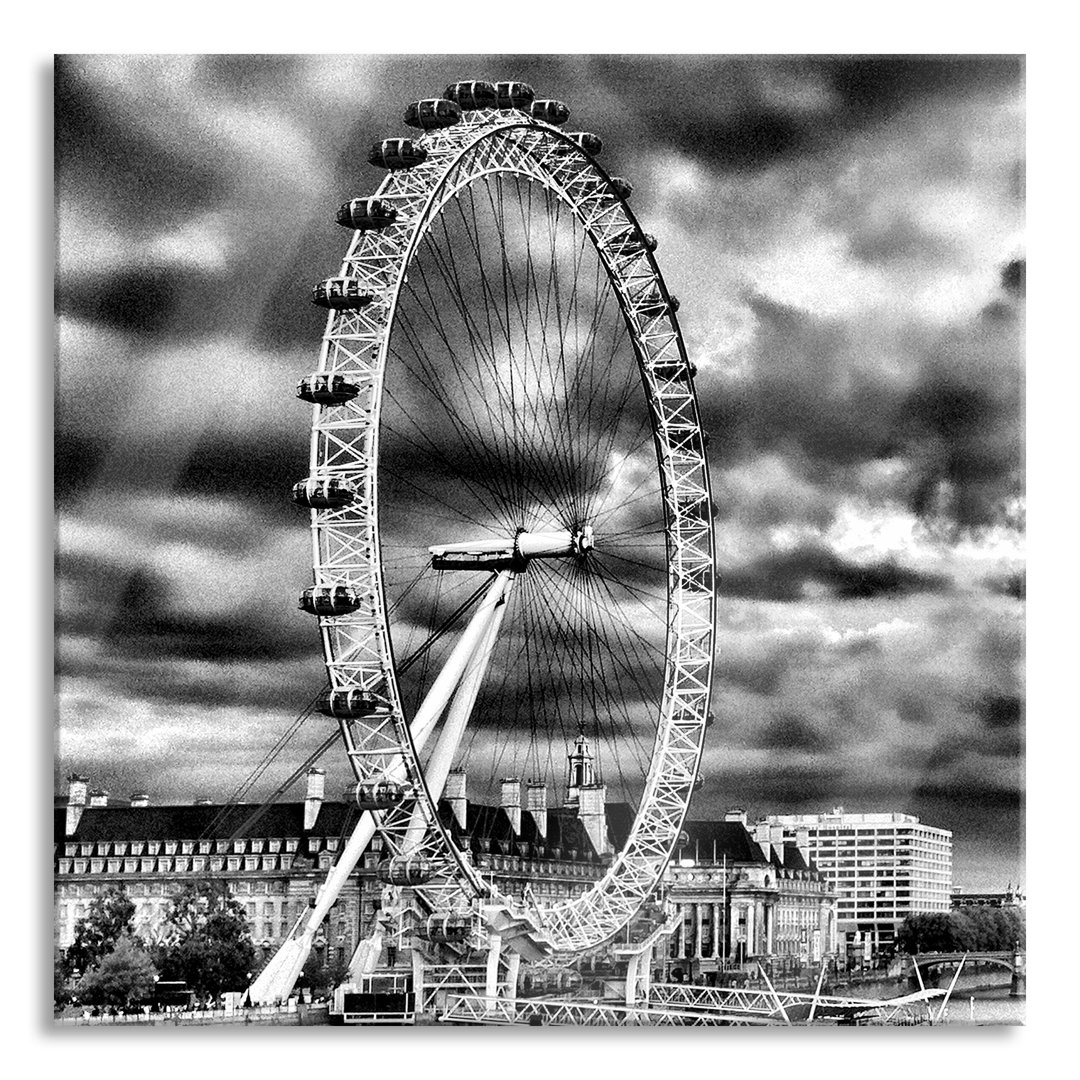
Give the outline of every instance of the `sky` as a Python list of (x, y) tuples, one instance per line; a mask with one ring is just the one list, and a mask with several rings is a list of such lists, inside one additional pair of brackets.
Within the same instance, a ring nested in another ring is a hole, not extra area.
[(116, 56), (57, 59), (56, 128), (58, 362), (56, 392), (58, 790), (73, 769), (119, 797), (145, 789), (156, 802), (228, 797), (321, 686), (319, 636), (294, 599), (311, 577), (308, 532), (286, 493), (307, 471), (309, 410), (292, 397), (296, 379), (314, 367), (323, 326), (307, 290), (339, 266), (346, 236), (331, 220), (337, 205), (379, 183), (365, 153), (374, 137), (399, 134), (402, 108), (460, 78), (520, 78), (571, 107), (570, 128), (602, 134), (604, 168), (634, 181), (633, 211), (661, 244), (656, 255), (679, 312), (710, 444), (720, 572), (714, 713), (692, 815), (703, 818), (737, 804), (755, 816), (832, 809), (905, 811), (954, 832), (954, 883), (975, 890), (1024, 880), (1024, 87), (1017, 58)]

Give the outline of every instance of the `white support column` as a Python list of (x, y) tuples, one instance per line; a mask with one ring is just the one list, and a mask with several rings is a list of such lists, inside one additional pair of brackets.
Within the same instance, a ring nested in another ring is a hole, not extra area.
[[(272, 1003), (285, 1000), (291, 992), (309, 954), (314, 936), (375, 832), (375, 820), (371, 813), (365, 811), (318, 893), (315, 906), (302, 912), (288, 938), (248, 990), (252, 1003)], [(425, 745), (455, 688), (461, 680), (479, 644), (484, 640), (492, 618), (512, 576), (508, 571), (496, 578), (415, 715), (410, 729), (417, 752)], [(386, 774), (387, 779), (400, 782), (407, 777), (404, 762), (400, 760)]]
[(722, 956), (724, 951), (723, 946), (723, 934), (725, 928), (721, 918), (721, 905), (714, 903), (713, 908), (713, 955), (718, 961)]
[(517, 995), (518, 984), (521, 955), (512, 950), (508, 952), (507, 961), (507, 998), (511, 1001), (516, 1001)]
[(749, 901), (745, 909), (746, 917), (746, 955), (748, 957), (754, 953), (755, 937), (756, 905), (754, 901)]
[(702, 959), (704, 955), (703, 938), (703, 905), (699, 902), (694, 904), (696, 933), (695, 950), (695, 955), (698, 960)]
[[(437, 802), (441, 796), (486, 671), (506, 609), (507, 600), (514, 582), (514, 574), (510, 571), (501, 571), (473, 619), (484, 618), (474, 648), (466, 663), (437, 742), (424, 769), (425, 780), (432, 799)], [(412, 816), (403, 847), (404, 854), (423, 841), (428, 826), (418, 806)]]
[(625, 988), (625, 1003), (627, 1007), (633, 1007), (635, 1003), (637, 995), (638, 967), (641, 960), (641, 953), (635, 953), (628, 958)]
[(500, 934), (490, 934), (488, 941), (488, 947), (486, 969), (485, 996), (489, 998), (496, 998), (498, 994), (498, 983), (499, 963), (502, 941)]

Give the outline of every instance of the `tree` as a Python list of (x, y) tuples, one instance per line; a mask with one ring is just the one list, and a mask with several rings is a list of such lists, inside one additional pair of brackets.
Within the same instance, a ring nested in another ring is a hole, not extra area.
[(77, 988), (78, 997), (87, 1003), (125, 1008), (149, 996), (153, 989), (157, 972), (152, 960), (140, 943), (127, 933), (119, 937), (111, 951), (102, 956), (99, 962), (80, 979)]
[(186, 886), (170, 903), (165, 923), (172, 929), (172, 942), (160, 947), (157, 953), (163, 978), (183, 980), (200, 997), (245, 989), (254, 966), (255, 952), (243, 908), (231, 898), (223, 882), (203, 880)]
[(87, 915), (76, 924), (73, 943), (67, 953), (67, 962), (85, 974), (107, 953), (111, 951), (122, 936), (131, 932), (135, 910), (135, 906), (122, 887), (110, 887), (93, 901)]
[(64, 951), (58, 948), (54, 948), (54, 1004), (57, 1009), (62, 1008), (69, 1003), (71, 999), (70, 982), (72, 974), (72, 965)]
[(297, 981), (297, 986), (309, 988), (314, 997), (325, 997), (336, 987), (346, 980), (348, 974), (349, 966), (347, 961), (324, 961), (313, 951), (309, 956)]

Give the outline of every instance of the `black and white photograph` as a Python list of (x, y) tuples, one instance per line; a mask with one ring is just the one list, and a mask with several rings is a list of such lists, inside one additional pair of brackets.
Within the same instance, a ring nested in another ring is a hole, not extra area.
[(198, 1028), (338, 1027), (403, 1048), (401, 1027), (1003, 1028), (1026, 1024), (1025, 677), (1025, 56), (975, 53), (92, 53), (52, 58), (55, 269), (53, 428), (55, 667), (51, 1027), (71, 1040)]

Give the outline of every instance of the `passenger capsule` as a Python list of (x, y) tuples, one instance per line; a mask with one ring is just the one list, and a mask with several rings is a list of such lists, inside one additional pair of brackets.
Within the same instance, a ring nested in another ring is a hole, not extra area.
[(367, 197), (354, 199), (341, 205), (336, 215), (337, 224), (347, 228), (369, 231), (383, 229), (397, 220), (397, 209), (387, 201), (377, 198)]
[(533, 102), (535, 95), (533, 88), (529, 85), (522, 82), (509, 81), (495, 83), (497, 107), (502, 110), (515, 109), (528, 112)]
[(436, 866), (432, 860), (413, 854), (414, 855), (396, 856), (379, 863), (376, 872), (377, 879), (384, 884), (406, 887), (419, 886), (427, 883), (435, 874)]
[(404, 123), (409, 126), (426, 130), (436, 130), (449, 127), (459, 122), (462, 114), (461, 108), (455, 101), (441, 98), (413, 102), (408, 106), (404, 115)]
[(362, 810), (373, 811), (379, 811), (391, 809), (403, 802), (408, 793), (408, 789), (403, 784), (386, 780), (362, 782), (357, 785), (355, 795), (358, 808)]
[(608, 248), (615, 254), (621, 256), (637, 255), (646, 250), (650, 252), (656, 250), (658, 243), (655, 237), (649, 234), (641, 233), (635, 229), (629, 229), (608, 240)]
[(437, 913), (429, 916), (426, 923), (418, 929), (418, 935), (421, 939), (437, 943), (463, 943), (467, 941), (470, 931), (470, 920), (467, 916), (451, 913)]
[(375, 301), (375, 296), (358, 278), (339, 277), (326, 279), (313, 287), (312, 302), (319, 306), (335, 310), (358, 310), (368, 306)]
[(393, 170), (412, 168), (422, 163), (427, 157), (426, 149), (405, 138), (392, 138), (373, 144), (367, 160), (373, 165)]
[(609, 178), (611, 188), (617, 197), (624, 201), (629, 199), (633, 190), (633, 185), (629, 180), (623, 177), (613, 176)]
[(657, 317), (678, 311), (680, 303), (676, 296), (670, 296), (666, 301), (659, 292), (654, 292), (646, 298), (638, 309), (641, 314), (651, 317)]
[(296, 396), (313, 404), (328, 405), (340, 405), (354, 399), (359, 393), (359, 386), (340, 374), (317, 373), (301, 378), (297, 385)]
[(297, 505), (311, 509), (337, 509), (350, 505), (355, 499), (358, 493), (346, 479), (333, 477), (329, 478), (310, 477), (295, 484), (292, 490), (292, 499)]
[(313, 615), (325, 617), (336, 617), (354, 612), (362, 605), (362, 598), (355, 590), (345, 586), (316, 586), (305, 589), (299, 598), (298, 608)]
[(356, 686), (322, 691), (315, 708), (322, 714), (333, 718), (352, 719), (390, 712), (391, 707), (387, 698), (368, 690)]
[(687, 365), (681, 360), (662, 361), (652, 365), (648, 370), (658, 379), (667, 381), (687, 378), (688, 374), (691, 378), (696, 375), (697, 371), (696, 365), (692, 364)]
[(568, 137), (587, 153), (595, 155), (600, 153), (602, 149), (602, 141), (600, 137), (590, 132), (573, 132), (568, 134)]
[(498, 98), (496, 87), (493, 83), (485, 81), (464, 81), (447, 86), (443, 96), (456, 104), (464, 111), (494, 108), (498, 107)]
[(564, 970), (557, 974), (554, 981), (556, 990), (560, 992), (572, 992), (581, 988), (583, 980), (581, 974), (574, 970)]
[(530, 113), (533, 118), (558, 126), (569, 120), (570, 112), (567, 106), (559, 101), (547, 99), (534, 100), (531, 106)]

